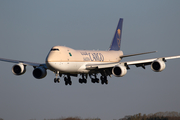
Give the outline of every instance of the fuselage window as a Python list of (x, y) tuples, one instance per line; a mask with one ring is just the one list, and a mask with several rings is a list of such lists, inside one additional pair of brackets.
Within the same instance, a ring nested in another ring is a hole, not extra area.
[(55, 48), (53, 49), (52, 47), (51, 51), (58, 51), (60, 50)]

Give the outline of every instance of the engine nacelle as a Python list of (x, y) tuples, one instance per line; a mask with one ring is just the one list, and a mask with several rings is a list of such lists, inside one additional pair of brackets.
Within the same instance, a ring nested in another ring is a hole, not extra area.
[(13, 74), (17, 75), (21, 75), (25, 73), (26, 71), (26, 66), (21, 63), (17, 64), (12, 67), (12, 70)]
[(36, 79), (40, 79), (44, 78), (47, 74), (47, 73), (46, 69), (42, 67), (37, 67), (39, 68), (35, 68), (33, 71), (33, 75)]
[(164, 61), (160, 60), (154, 60), (156, 61), (152, 62), (151, 67), (152, 70), (156, 72), (160, 72), (164, 70), (166, 66)]
[(117, 77), (121, 77), (125, 75), (127, 72), (127, 68), (125, 66), (121, 65), (116, 65), (112, 70), (113, 75)]

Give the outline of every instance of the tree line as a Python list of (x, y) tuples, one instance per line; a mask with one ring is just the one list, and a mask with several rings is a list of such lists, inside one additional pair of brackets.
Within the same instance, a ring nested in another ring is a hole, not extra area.
[[(180, 113), (176, 112), (172, 111), (174, 112), (158, 112), (154, 114), (147, 114), (149, 115), (144, 114), (142, 115), (141, 113), (133, 115), (130, 115), (126, 116), (123, 118), (117, 119), (120, 120), (180, 120)], [(68, 118), (60, 117), (62, 118), (52, 119), (43, 119), (46, 120), (102, 120), (99, 118), (85, 118), (85, 119), (78, 117), (66, 117)], [(1, 117), (0, 120), (3, 120)], [(37, 120), (35, 119), (30, 119), (33, 120)], [(116, 120), (115, 118), (114, 120)]]
[(180, 120), (180, 113), (176, 112), (172, 111), (174, 112), (158, 112), (154, 114), (150, 114), (146, 115), (147, 114), (141, 115), (141, 113), (137, 114), (131, 116), (131, 115), (123, 117), (125, 118), (118, 119), (121, 120)]

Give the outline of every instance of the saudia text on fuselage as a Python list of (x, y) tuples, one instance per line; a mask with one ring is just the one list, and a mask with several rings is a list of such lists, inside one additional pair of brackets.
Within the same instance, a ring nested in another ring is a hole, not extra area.
[(91, 53), (85, 52), (81, 52), (82, 57), (83, 55), (83, 60), (86, 61), (102, 61), (100, 62), (104, 61), (104, 56), (100, 53), (94, 53), (96, 52)]

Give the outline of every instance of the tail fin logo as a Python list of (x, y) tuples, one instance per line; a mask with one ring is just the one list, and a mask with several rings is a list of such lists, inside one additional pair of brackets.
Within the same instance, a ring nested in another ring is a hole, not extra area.
[(119, 28), (117, 31), (118, 38), (117, 36), (118, 47), (120, 47), (120, 43), (121, 39), (120, 40), (121, 30)]
[(120, 50), (121, 43), (122, 31), (123, 18), (120, 18), (115, 32), (112, 42), (110, 46), (109, 50), (113, 50), (117, 51)]

